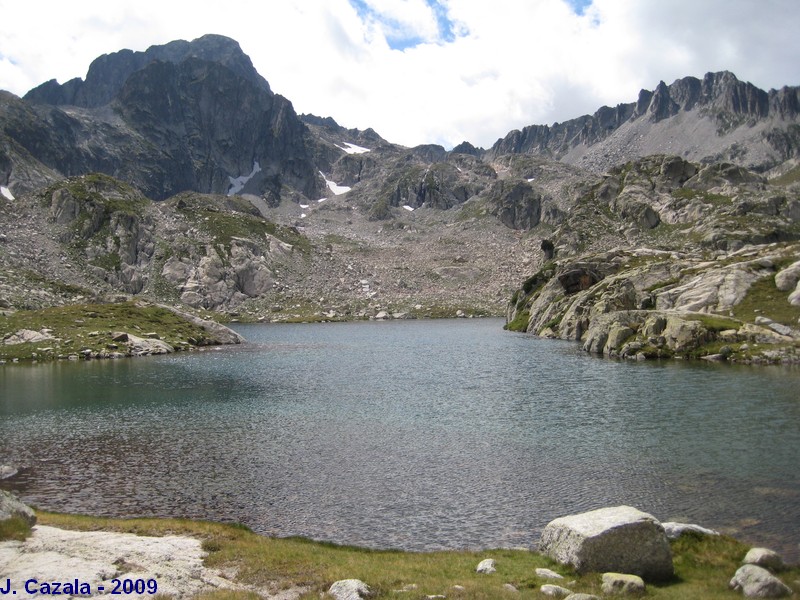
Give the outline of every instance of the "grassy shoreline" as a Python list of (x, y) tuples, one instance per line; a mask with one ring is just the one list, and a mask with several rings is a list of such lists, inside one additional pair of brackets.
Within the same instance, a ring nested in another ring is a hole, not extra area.
[[(82, 531), (113, 531), (155, 536), (182, 535), (199, 538), (206, 553), (205, 566), (235, 574), (234, 581), (255, 588), (287, 589), (301, 587), (308, 589), (301, 599), (318, 598), (335, 580), (355, 578), (366, 582), (379, 598), (420, 598), (430, 595), (444, 595), (449, 598), (485, 600), (496, 598), (545, 598), (539, 588), (545, 583), (558, 583), (578, 592), (601, 595), (601, 574), (591, 573), (580, 576), (536, 552), (512, 549), (472, 551), (408, 552), (396, 550), (374, 550), (294, 538), (272, 538), (256, 534), (244, 526), (183, 519), (155, 519), (151, 518), (117, 519), (37, 511), (40, 524)], [(648, 584), (646, 597), (668, 600), (741, 598), (740, 594), (730, 591), (727, 586), (748, 549), (746, 545), (730, 537), (685, 534), (671, 545), (676, 574), (674, 580), (661, 584)], [(253, 593), (223, 590), (203, 594), (203, 598), (225, 599), (254, 598)], [(800, 587), (800, 565), (780, 573), (783, 581), (798, 593)], [(477, 574), (474, 569), (483, 558), (496, 559), (497, 572), (490, 575)], [(566, 579), (554, 582), (535, 576), (536, 567), (549, 568), (563, 575)], [(517, 592), (507, 589), (506, 584), (513, 585)]]

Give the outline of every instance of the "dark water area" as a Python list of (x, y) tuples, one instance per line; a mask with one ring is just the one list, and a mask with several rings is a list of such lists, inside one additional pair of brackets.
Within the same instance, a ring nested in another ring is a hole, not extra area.
[(781, 551), (787, 560), (800, 561), (800, 369), (673, 362), (630, 363), (590, 357), (571, 344), (502, 331), (502, 321), (492, 319), (292, 325), (237, 326), (250, 342), (244, 346), (152, 358), (0, 367), (0, 463), (28, 467), (18, 476), (1, 484), (43, 509), (108, 516), (178, 516), (244, 523), (260, 533), (278, 536), (295, 535), (369, 547), (417, 550), (534, 546), (543, 527), (553, 518), (605, 506), (629, 504), (667, 520), (694, 522)]

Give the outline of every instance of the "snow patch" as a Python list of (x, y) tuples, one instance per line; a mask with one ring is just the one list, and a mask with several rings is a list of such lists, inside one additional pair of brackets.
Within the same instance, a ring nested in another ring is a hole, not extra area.
[(11, 192), (8, 188), (4, 186), (0, 186), (0, 194), (6, 198), (7, 199), (11, 201), (15, 200), (15, 198)]
[(308, 209), (309, 207), (309, 205), (305, 204), (299, 204), (299, 207), (302, 209)]
[(301, 213), (300, 218), (306, 218), (307, 216), (307, 214), (305, 213)]
[(259, 162), (254, 160), (252, 172), (248, 175), (235, 178), (229, 176), (230, 187), (227, 193), (228, 196), (238, 194), (244, 187), (261, 169)]
[(528, 181), (529, 183), (534, 181), (536, 179), (534, 178), (531, 178), (527, 179), (527, 183)]
[[(322, 176), (326, 183), (329, 189), (336, 195), (340, 195), (349, 192), (351, 189), (351, 187), (338, 185), (334, 182), (328, 179), (325, 174), (320, 171), (320, 175)], [(321, 202), (326, 199), (322, 199), (318, 201)]]
[(408, 205), (403, 205), (402, 209), (403, 208), (408, 211), (410, 212), (414, 212), (412, 211), (416, 210), (412, 207)]
[(370, 151), (370, 149), (359, 146), (349, 143), (345, 142), (344, 147), (337, 145), (337, 147), (349, 154), (362, 154)]

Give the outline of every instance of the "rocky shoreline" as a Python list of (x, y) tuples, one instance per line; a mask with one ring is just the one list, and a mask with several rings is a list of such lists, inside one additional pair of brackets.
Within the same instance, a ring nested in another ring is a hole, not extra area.
[[(0, 591), (17, 594), (49, 593), (58, 586), (73, 596), (105, 596), (113, 585), (121, 586), (140, 582), (180, 600), (217, 590), (254, 594), (267, 599), (294, 600), (314, 593), (310, 585), (289, 585), (266, 581), (257, 586), (239, 581), (237, 570), (210, 568), (204, 562), (214, 547), (190, 536), (169, 535), (156, 537), (104, 531), (74, 531), (36, 524), (36, 513), (7, 492), (0, 490), (0, 527), (16, 522), (24, 533), (0, 541)], [(718, 532), (693, 524), (658, 521), (655, 517), (630, 506), (615, 506), (551, 520), (542, 533), (536, 554), (551, 560), (552, 568), (533, 567), (524, 591), (538, 591), (542, 596), (578, 600), (599, 600), (603, 597), (654, 595), (683, 581), (676, 573), (682, 568), (681, 544), (724, 538)], [(738, 568), (730, 574), (727, 589), (748, 598), (779, 598), (791, 596), (800, 588), (800, 570), (786, 565), (778, 554), (768, 548), (751, 548), (741, 545)], [(376, 589), (362, 579), (350, 578), (326, 583), (322, 597), (349, 600), (399, 594), (415, 598), (421, 591), (416, 583), (406, 583), (396, 590)], [(477, 577), (493, 584), (502, 595), (522, 593), (519, 582), (504, 581), (504, 557), (484, 557), (473, 570)], [(454, 583), (440, 594), (423, 596), (429, 598), (465, 597), (468, 588)], [(714, 591), (716, 578), (706, 583), (706, 593), (715, 596), (726, 588)]]
[(645, 248), (612, 251), (552, 262), (526, 281), (508, 306), (507, 328), (546, 337), (579, 341), (586, 352), (611, 357), (638, 360), (661, 358), (701, 358), (705, 360), (749, 364), (800, 364), (800, 260), (800, 247), (796, 244), (766, 244), (718, 254), (712, 260), (696, 255), (657, 251)]

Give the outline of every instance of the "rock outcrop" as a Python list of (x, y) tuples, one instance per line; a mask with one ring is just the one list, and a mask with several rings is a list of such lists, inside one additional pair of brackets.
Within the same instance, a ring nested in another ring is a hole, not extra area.
[(30, 526), (35, 525), (37, 519), (33, 510), (22, 502), (11, 493), (4, 490), (0, 490), (0, 521), (2, 521), (14, 518), (19, 518), (23, 520)]
[(654, 517), (631, 507), (620, 506), (606, 508), (556, 519), (545, 527), (539, 543), (539, 551), (553, 559), (574, 567), (579, 574), (594, 571), (602, 572), (609, 571), (634, 574), (653, 581), (666, 580), (673, 576), (672, 554), (663, 527)]

